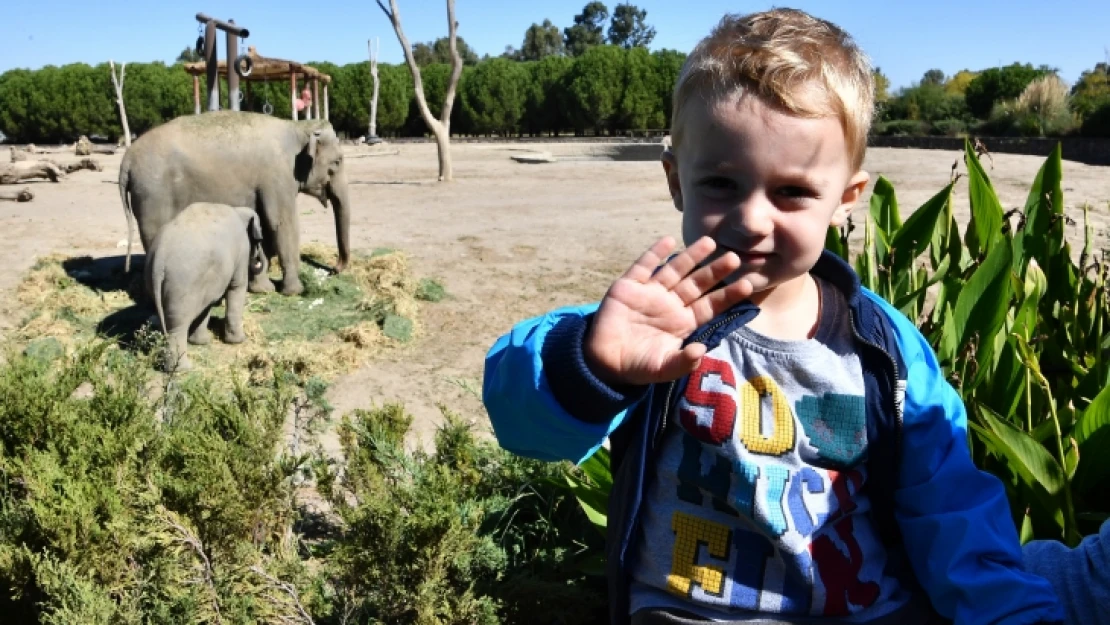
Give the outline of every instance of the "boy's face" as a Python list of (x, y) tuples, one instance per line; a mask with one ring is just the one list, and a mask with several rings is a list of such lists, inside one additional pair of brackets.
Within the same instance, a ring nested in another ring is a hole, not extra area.
[(717, 242), (717, 256), (733, 250), (742, 263), (729, 282), (745, 277), (752, 284), (757, 304), (779, 287), (803, 277), (817, 261), (823, 249), (828, 225), (842, 225), (868, 182), (868, 173), (853, 170), (841, 125), (835, 117), (809, 119), (794, 117), (766, 106), (755, 97), (709, 99), (692, 97), (682, 109), (683, 139), (675, 153), (664, 153), (663, 163), (675, 207), (683, 213), (683, 238), (686, 246), (707, 235)]

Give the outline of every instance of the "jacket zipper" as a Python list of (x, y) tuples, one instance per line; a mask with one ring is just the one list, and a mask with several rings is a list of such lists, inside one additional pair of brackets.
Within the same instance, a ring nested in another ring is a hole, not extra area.
[(895, 387), (892, 394), (893, 409), (897, 422), (895, 445), (896, 459), (901, 449), (901, 443), (903, 424), (903, 416), (897, 405), (897, 386), (899, 379), (899, 369), (897, 363), (891, 355), (883, 348), (877, 344), (866, 339), (857, 331), (857, 323), (855, 309), (849, 309), (852, 330), (854, 337), (863, 344), (871, 347), (881, 353), (886, 357), (890, 364), (894, 374), (893, 382)]
[[(671, 399), (678, 380), (674, 380), (669, 384), (661, 414), (661, 420), (659, 426), (653, 435), (652, 444), (653, 449), (658, 446), (660, 436), (665, 432)], [(721, 327), (731, 322), (749, 311), (738, 311), (726, 317), (717, 323), (709, 327), (689, 342), (700, 342), (700, 339), (710, 335)]]

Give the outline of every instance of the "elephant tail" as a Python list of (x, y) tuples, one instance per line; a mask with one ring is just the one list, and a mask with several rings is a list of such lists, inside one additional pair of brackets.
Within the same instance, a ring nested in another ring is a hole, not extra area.
[(130, 274), (130, 266), (132, 246), (133, 234), (135, 223), (135, 219), (128, 195), (129, 191), (130, 169), (126, 159), (121, 165), (119, 177), (119, 186), (121, 199), (123, 206), (128, 229), (127, 246), (125, 261), (125, 273)]
[(165, 280), (165, 274), (164, 267), (158, 265), (157, 260), (153, 258), (155, 265), (147, 268), (150, 272), (150, 283), (151, 297), (153, 298), (162, 332), (168, 335), (168, 330), (166, 326), (163, 307), (163, 287)]

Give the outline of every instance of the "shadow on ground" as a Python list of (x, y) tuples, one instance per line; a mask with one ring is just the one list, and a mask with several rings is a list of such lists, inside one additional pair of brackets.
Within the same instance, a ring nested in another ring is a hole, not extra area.
[(132, 254), (130, 273), (125, 272), (125, 257), (121, 255), (93, 258), (87, 256), (65, 259), (61, 265), (66, 274), (82, 285), (99, 294), (117, 292), (126, 293), (132, 302), (130, 306), (111, 312), (96, 324), (96, 334), (115, 340), (123, 347), (133, 344), (136, 334), (155, 312), (152, 304), (145, 296), (143, 290), (143, 271), (146, 256), (142, 254)]

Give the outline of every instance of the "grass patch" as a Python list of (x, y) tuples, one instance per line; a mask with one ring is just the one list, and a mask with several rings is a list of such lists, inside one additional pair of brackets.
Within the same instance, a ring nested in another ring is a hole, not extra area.
[[(249, 295), (244, 322), (248, 342), (236, 346), (220, 342), (226, 310), (224, 302), (213, 308), (209, 327), (216, 337), (210, 345), (189, 347), (190, 358), (205, 370), (246, 369), (256, 380), (271, 375), (275, 362), (289, 363), (297, 375), (333, 375), (351, 371), (373, 353), (409, 342), (420, 333), (419, 314), (421, 301), (440, 301), (445, 290), (437, 281), (413, 277), (404, 253), (381, 247), (367, 254), (354, 255), (344, 273), (333, 274), (330, 270), (338, 258), (334, 248), (311, 243), (302, 248), (299, 276), (305, 288), (301, 295), (289, 297), (274, 293)], [(156, 318), (154, 306), (144, 297), (141, 265), (128, 276), (113, 259), (72, 258), (54, 254), (38, 261), (18, 287), (11, 312), (20, 312), (14, 338), (24, 346), (49, 337), (67, 347), (96, 335), (107, 336), (124, 347), (137, 347), (136, 334)]]

